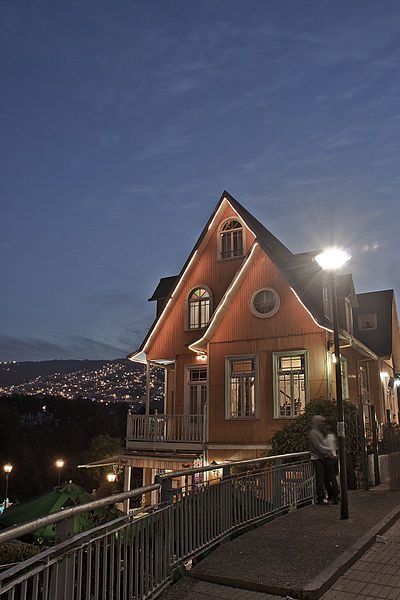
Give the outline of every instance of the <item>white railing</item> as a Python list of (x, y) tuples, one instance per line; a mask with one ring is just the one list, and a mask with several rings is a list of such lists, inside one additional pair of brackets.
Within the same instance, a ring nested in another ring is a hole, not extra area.
[[(159, 476), (158, 483), (61, 511), (24, 524), (7, 529), (0, 533), (0, 543), (17, 538), (51, 523), (61, 523), (65, 540), (33, 557), (0, 573), (0, 600), (144, 600), (157, 595), (172, 580), (173, 570), (189, 559), (204, 552), (223, 539), (242, 528), (280, 514), (296, 506), (312, 501), (314, 485), (313, 471), (308, 452), (233, 463), (227, 463), (188, 470)], [(159, 490), (161, 503), (114, 520), (91, 530), (68, 538), (68, 527), (73, 533), (73, 519), (76, 514)], [(172, 478), (181, 477), (184, 485), (178, 489), (172, 489)]]
[(170, 442), (203, 442), (204, 438), (203, 427), (203, 415), (168, 415), (164, 414), (142, 415), (136, 415), (129, 412), (127, 423), (127, 440), (159, 443)]

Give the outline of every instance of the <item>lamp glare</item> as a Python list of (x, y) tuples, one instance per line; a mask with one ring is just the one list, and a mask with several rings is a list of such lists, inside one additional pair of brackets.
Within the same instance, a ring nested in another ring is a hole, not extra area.
[(329, 248), (315, 257), (316, 262), (319, 264), (322, 269), (326, 270), (330, 270), (334, 271), (340, 268), (351, 258), (349, 254), (343, 250), (338, 248)]

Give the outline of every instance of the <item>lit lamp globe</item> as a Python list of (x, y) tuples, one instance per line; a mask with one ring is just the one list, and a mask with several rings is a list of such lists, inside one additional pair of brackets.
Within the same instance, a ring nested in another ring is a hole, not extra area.
[(325, 250), (321, 253), (316, 256), (315, 255), (315, 259), (322, 269), (330, 271), (335, 271), (339, 269), (351, 258), (349, 254), (345, 251), (341, 249), (337, 248), (330, 248)]
[(106, 477), (108, 481), (108, 482), (112, 483), (116, 481), (116, 474), (114, 473), (108, 473), (106, 476)]
[(64, 465), (64, 460), (60, 459), (58, 459), (55, 464), (57, 465), (55, 466), (59, 469), (58, 484), (59, 485), (60, 485), (61, 477), (61, 471)]
[(5, 473), (6, 482), (5, 499), (5, 508), (9, 507), (8, 496), (9, 476), (13, 468), (14, 467), (10, 464), (8, 463), (3, 466), (3, 469)]

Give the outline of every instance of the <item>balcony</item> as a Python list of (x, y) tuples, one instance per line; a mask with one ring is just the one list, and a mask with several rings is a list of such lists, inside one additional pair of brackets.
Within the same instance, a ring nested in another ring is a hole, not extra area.
[(128, 412), (127, 427), (126, 448), (133, 450), (195, 450), (202, 449), (204, 440), (204, 418), (202, 414), (198, 415), (168, 415), (164, 414), (144, 415), (138, 415)]

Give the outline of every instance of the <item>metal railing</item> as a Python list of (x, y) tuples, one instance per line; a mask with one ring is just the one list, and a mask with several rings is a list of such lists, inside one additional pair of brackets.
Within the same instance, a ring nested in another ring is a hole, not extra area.
[(203, 426), (203, 415), (169, 415), (165, 414), (143, 415), (136, 415), (129, 412), (127, 423), (127, 440), (132, 441), (149, 441), (158, 443), (169, 442), (202, 442), (204, 439)]
[[(270, 518), (301, 504), (312, 500), (314, 486), (312, 465), (307, 452), (232, 463), (226, 463), (161, 475), (155, 484), (64, 510), (0, 532), (0, 543), (17, 538), (52, 523), (58, 523), (56, 538), (64, 540), (39, 554), (0, 573), (0, 598), (10, 600), (141, 600), (152, 597), (171, 581), (173, 570), (187, 560), (203, 552), (231, 534), (251, 524)], [(78, 535), (73, 535), (74, 515), (142, 495), (159, 489), (161, 503), (121, 517)], [(173, 489), (172, 480), (182, 479), (183, 486)]]

